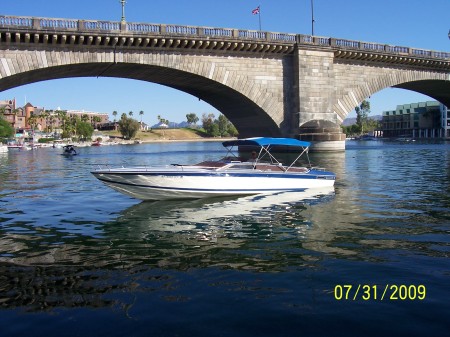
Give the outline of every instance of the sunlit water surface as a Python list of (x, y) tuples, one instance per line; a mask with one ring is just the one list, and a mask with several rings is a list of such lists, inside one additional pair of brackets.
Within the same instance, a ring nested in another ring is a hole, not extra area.
[[(80, 155), (69, 158), (60, 155), (60, 150), (53, 148), (0, 154), (0, 314), (1, 336), (366, 336), (444, 336), (449, 332), (450, 264), (450, 147), (448, 143), (349, 142), (345, 153), (311, 154), (312, 162), (337, 173), (335, 190), (327, 191), (185, 201), (140, 202), (109, 189), (89, 173), (98, 165), (147, 165), (196, 162), (219, 157), (223, 152), (220, 142), (189, 142), (79, 148)], [(405, 291), (395, 294), (395, 285)]]

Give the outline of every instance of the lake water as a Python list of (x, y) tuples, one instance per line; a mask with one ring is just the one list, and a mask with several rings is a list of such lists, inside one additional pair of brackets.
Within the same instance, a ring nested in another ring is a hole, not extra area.
[(346, 153), (310, 154), (314, 163), (337, 173), (335, 189), (326, 193), (282, 193), (278, 195), (184, 201), (140, 202), (109, 189), (89, 173), (97, 164), (122, 165), (189, 163), (220, 157), (223, 148), (219, 142), (185, 142), (79, 148), (80, 156), (69, 158), (59, 155), (60, 149), (48, 149), (0, 154), (0, 336), (304, 336), (445, 336), (450, 328), (450, 143), (401, 143), (377, 141), (364, 142), (348, 141)]

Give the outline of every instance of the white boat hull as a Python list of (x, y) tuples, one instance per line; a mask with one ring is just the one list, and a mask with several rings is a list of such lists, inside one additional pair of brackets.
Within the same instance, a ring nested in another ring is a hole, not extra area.
[(303, 174), (299, 173), (240, 171), (227, 171), (189, 170), (182, 168), (166, 167), (163, 171), (156, 169), (138, 169), (134, 170), (126, 169), (99, 170), (92, 172), (97, 178), (110, 187), (120, 192), (139, 199), (146, 200), (191, 199), (219, 196), (236, 195), (246, 195), (287, 191), (301, 191), (312, 188), (330, 187), (334, 185), (335, 176), (322, 171), (311, 171)]

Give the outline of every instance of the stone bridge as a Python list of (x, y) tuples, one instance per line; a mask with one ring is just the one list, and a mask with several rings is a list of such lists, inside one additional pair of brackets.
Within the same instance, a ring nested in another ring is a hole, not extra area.
[(27, 17), (0, 16), (0, 91), (39, 81), (73, 77), (114, 77), (141, 80), (160, 84), (189, 93), (210, 104), (224, 114), (238, 129), (241, 137), (256, 136), (284, 136), (312, 140), (317, 150), (344, 150), (344, 136), (340, 131), (339, 125), (358, 104), (373, 94), (387, 87), (395, 87), (413, 90), (430, 96), (450, 107), (450, 53), (340, 39), (304, 35), (220, 28), (154, 24)]

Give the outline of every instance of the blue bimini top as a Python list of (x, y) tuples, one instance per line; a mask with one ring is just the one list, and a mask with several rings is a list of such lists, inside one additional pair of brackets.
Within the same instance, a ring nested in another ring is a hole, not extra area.
[(302, 141), (296, 139), (290, 138), (282, 138), (260, 137), (253, 138), (239, 139), (236, 140), (226, 141), (222, 143), (224, 147), (237, 146), (257, 146), (261, 147), (276, 146), (281, 146), (304, 147), (308, 147), (312, 144), (310, 142)]

